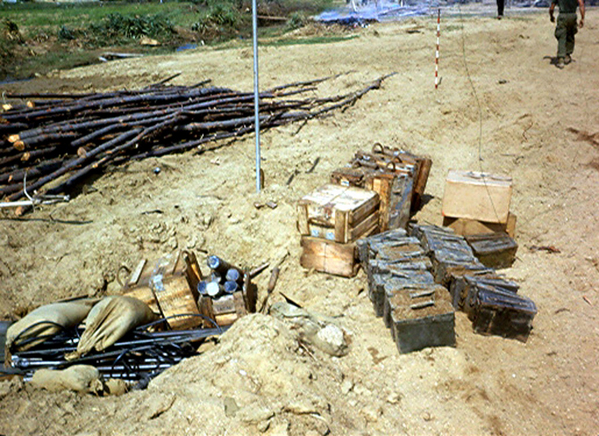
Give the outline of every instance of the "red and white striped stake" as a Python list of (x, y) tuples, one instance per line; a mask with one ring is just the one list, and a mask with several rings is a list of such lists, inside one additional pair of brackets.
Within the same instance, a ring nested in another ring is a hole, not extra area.
[(439, 54), (440, 48), (440, 13), (441, 11), (439, 7), (438, 11), (437, 24), (437, 43), (436, 48), (435, 69), (435, 89), (437, 89), (439, 84), (438, 75)]

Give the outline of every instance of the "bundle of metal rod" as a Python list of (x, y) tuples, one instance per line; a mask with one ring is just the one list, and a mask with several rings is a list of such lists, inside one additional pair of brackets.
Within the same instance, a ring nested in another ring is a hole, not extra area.
[(32, 376), (35, 371), (42, 368), (55, 369), (63, 369), (72, 365), (83, 364), (95, 366), (104, 378), (119, 378), (128, 381), (137, 381), (154, 377), (184, 359), (197, 354), (197, 348), (202, 341), (209, 337), (218, 335), (226, 331), (226, 327), (156, 332), (148, 331), (147, 326), (133, 331), (127, 336), (103, 352), (92, 352), (75, 360), (67, 360), (64, 356), (76, 350), (81, 330), (63, 331), (41, 344), (26, 351), (12, 353), (9, 363), (12, 368), (19, 371), (27, 379)]
[[(67, 193), (92, 172), (102, 170), (108, 164), (119, 164), (127, 161), (195, 149), (201, 152), (211, 148), (205, 144), (222, 139), (238, 137), (253, 130), (254, 119), (253, 94), (225, 88), (206, 86), (207, 81), (193, 86), (167, 86), (164, 81), (136, 91), (127, 90), (104, 93), (80, 94), (5, 94), (7, 99), (30, 99), (26, 105), (7, 105), (8, 110), (0, 114), (0, 196), (13, 202), (24, 195), (23, 180), (26, 175), (30, 191), (43, 189), (49, 182), (55, 182), (49, 194)], [(333, 110), (348, 108), (370, 90), (379, 88), (388, 75), (379, 78), (361, 90), (346, 94), (320, 98), (298, 96), (317, 90), (316, 85), (330, 78), (288, 84), (263, 91), (260, 96), (260, 129), (266, 129), (319, 116)]]

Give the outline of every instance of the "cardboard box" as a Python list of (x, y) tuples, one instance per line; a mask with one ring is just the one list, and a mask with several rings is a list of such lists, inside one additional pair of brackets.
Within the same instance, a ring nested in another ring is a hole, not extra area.
[(463, 218), (443, 217), (443, 226), (451, 228), (458, 234), (464, 236), (479, 234), (502, 232), (507, 233), (510, 237), (515, 238), (517, 218), (513, 213), (509, 213), (508, 218), (506, 223), (493, 223)]
[(302, 198), (298, 204), (298, 228), (302, 236), (318, 237), (344, 244), (351, 242), (366, 234), (372, 233), (378, 226), (378, 215), (379, 197), (377, 193), (372, 191), (358, 188), (327, 184)]
[(476, 172), (450, 170), (446, 180), (445, 190), (442, 209), (443, 216), (455, 218), (464, 218), (493, 223), (507, 223), (512, 192), (512, 179), (508, 177)]

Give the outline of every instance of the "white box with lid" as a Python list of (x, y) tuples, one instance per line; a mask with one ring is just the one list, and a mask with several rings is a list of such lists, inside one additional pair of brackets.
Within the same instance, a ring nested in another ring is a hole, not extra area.
[(442, 212), (443, 216), (455, 218), (465, 218), (493, 223), (506, 223), (508, 219), (512, 192), (512, 178), (504, 176), (471, 171), (450, 170), (447, 176), (443, 201)]

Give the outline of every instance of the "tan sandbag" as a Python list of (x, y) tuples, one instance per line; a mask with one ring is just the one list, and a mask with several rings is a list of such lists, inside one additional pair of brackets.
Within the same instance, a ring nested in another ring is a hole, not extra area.
[(118, 379), (107, 379), (104, 384), (104, 395), (113, 395), (117, 396), (125, 394), (129, 389), (129, 385), (124, 380)]
[(77, 351), (66, 356), (67, 359), (75, 359), (87, 353), (93, 349), (97, 351), (102, 351), (115, 343), (127, 333), (137, 327), (157, 319), (157, 317), (145, 303), (135, 298), (124, 296), (111, 296), (105, 298), (93, 307), (85, 321), (86, 326), (78, 344)]
[(30, 382), (32, 386), (54, 392), (64, 390), (70, 390), (78, 392), (101, 392), (103, 385), (99, 378), (100, 376), (98, 369), (89, 365), (75, 365), (63, 370), (40, 369), (35, 372)]
[(11, 346), (15, 346), (15, 351), (22, 351), (30, 348), (45, 341), (47, 338), (43, 338), (29, 342), (25, 345), (18, 345), (24, 340), (57, 333), (63, 329), (77, 326), (88, 314), (93, 305), (99, 300), (95, 299), (82, 299), (68, 302), (55, 303), (39, 307), (31, 312), (26, 316), (8, 328), (6, 338), (6, 350), (10, 350)]

